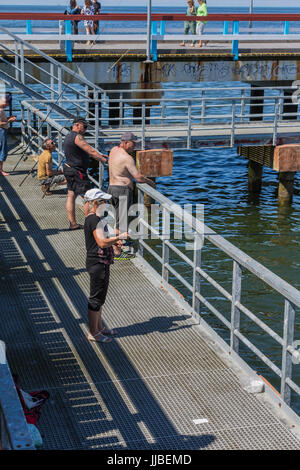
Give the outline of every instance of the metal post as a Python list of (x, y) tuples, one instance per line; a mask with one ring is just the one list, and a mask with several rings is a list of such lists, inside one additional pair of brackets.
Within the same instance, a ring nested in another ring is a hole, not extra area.
[(187, 138), (187, 149), (190, 149), (191, 147), (191, 101), (188, 101), (188, 126), (187, 133), (188, 131)]
[(151, 56), (150, 48), (151, 46), (151, 0), (148, 0), (147, 19), (147, 58), (145, 62), (148, 63), (152, 63)]
[[(144, 219), (144, 194), (139, 188), (138, 191), (138, 198), (139, 216), (140, 218)], [(144, 249), (141, 243), (140, 242), (140, 238), (139, 236), (138, 247), (138, 253), (142, 258), (144, 255)], [(141, 224), (139, 224), (138, 228), (138, 232), (139, 234), (141, 230)]]
[(165, 239), (169, 239), (170, 237), (170, 214), (168, 210), (164, 207), (163, 208), (162, 230), (162, 240), (163, 244), (162, 249), (162, 279), (167, 283), (168, 283), (169, 275), (169, 271), (166, 266), (169, 262), (169, 248), (165, 243)]
[(242, 89), (241, 94), (241, 122), (244, 122), (245, 103), (245, 91), (246, 90)]
[[(68, 40), (67, 40), (65, 42), (65, 49), (67, 60), (68, 62), (72, 62), (72, 41)], [(65, 23), (65, 34), (67, 35), (71, 35), (72, 33), (72, 24), (70, 20), (66, 20)]]
[(145, 148), (145, 121), (146, 115), (145, 102), (143, 102), (142, 105), (142, 145), (142, 150), (146, 149)]
[(286, 383), (287, 378), (292, 379), (292, 358), (291, 354), (287, 351), (287, 347), (293, 344), (294, 332), (295, 310), (294, 306), (289, 301), (285, 299), (284, 319), (283, 338), (282, 368), (281, 387), (281, 398), (290, 406), (291, 394), (291, 389)]
[(231, 349), (237, 353), (239, 352), (239, 340), (235, 334), (235, 330), (239, 331), (240, 327), (240, 312), (238, 308), (237, 308), (235, 304), (237, 301), (240, 302), (241, 296), (241, 290), (242, 270), (240, 265), (235, 261), (233, 261), (233, 270), (232, 293), (231, 318), (230, 345)]
[(27, 20), (26, 23), (26, 33), (28, 34), (32, 34), (32, 27), (31, 20)]
[(24, 53), (24, 47), (22, 41), (20, 44), (20, 59), (21, 77), (21, 81), (24, 85), (25, 83), (25, 73), (24, 66), (25, 68)]
[(290, 25), (289, 21), (285, 21), (284, 24), (284, 33), (282, 34), (287, 35), (289, 34), (289, 25)]
[[(237, 40), (233, 40), (232, 43), (232, 54), (234, 55), (233, 59), (234, 61), (238, 60), (238, 49), (239, 41)], [(238, 21), (234, 21), (233, 24), (233, 35), (238, 35), (239, 33), (239, 23)]]
[(15, 41), (15, 74), (15, 78), (18, 82), (19, 80), (19, 41)]
[[(153, 40), (151, 37), (151, 49), (152, 59), (153, 61), (157, 61), (157, 40)], [(157, 21), (153, 21), (151, 27), (151, 31), (152, 35), (157, 35)]]
[(96, 149), (98, 148), (98, 144), (99, 128), (99, 96), (98, 91), (94, 90), (94, 105), (95, 123), (95, 131), (94, 144)]
[(196, 293), (200, 293), (200, 289), (201, 275), (196, 271), (197, 267), (201, 268), (201, 250), (203, 243), (202, 237), (199, 234), (195, 233), (194, 244), (194, 255), (193, 278), (193, 309), (195, 313), (199, 316), (200, 314), (201, 305), (200, 300), (196, 297)]
[(50, 89), (51, 87), (50, 96), (51, 100), (54, 101), (55, 99), (55, 86), (54, 69), (54, 64), (52, 63), (50, 63)]
[(205, 116), (205, 90), (202, 90), (202, 94), (201, 96), (202, 100), (201, 115), (201, 124), (204, 124)]
[[(253, 0), (250, 0), (249, 10), (249, 14), (253, 14)], [(249, 29), (253, 28), (252, 27), (252, 22), (250, 19), (249, 24)]]
[(234, 100), (232, 102), (232, 122), (231, 135), (231, 139), (230, 146), (232, 147), (234, 146), (235, 134), (235, 110), (236, 104)]
[(62, 91), (62, 70), (59, 66), (57, 71), (58, 77), (58, 104), (61, 105)]
[(160, 23), (160, 35), (163, 35), (161, 36), (165, 35), (165, 21), (162, 20)]
[(274, 111), (274, 118), (273, 135), (273, 145), (276, 146), (277, 144), (277, 134), (278, 128), (277, 130), (278, 124), (278, 99), (277, 96), (275, 100)]

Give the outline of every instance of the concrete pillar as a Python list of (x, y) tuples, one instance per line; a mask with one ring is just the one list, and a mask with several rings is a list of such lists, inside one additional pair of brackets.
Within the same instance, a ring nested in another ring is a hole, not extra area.
[(278, 196), (278, 204), (281, 205), (289, 205), (292, 203), (293, 195), (294, 180), (295, 176), (295, 172), (280, 172), (279, 175)]
[(252, 160), (249, 160), (248, 165), (248, 190), (253, 193), (258, 193), (261, 191), (262, 181), (263, 165)]
[[(264, 90), (257, 90), (257, 86), (251, 84), (251, 98), (258, 98), (256, 99), (251, 99), (250, 115), (252, 114), (259, 114), (263, 115), (264, 101)], [(250, 117), (250, 121), (258, 121), (263, 119), (263, 116), (255, 117), (256, 116)]]

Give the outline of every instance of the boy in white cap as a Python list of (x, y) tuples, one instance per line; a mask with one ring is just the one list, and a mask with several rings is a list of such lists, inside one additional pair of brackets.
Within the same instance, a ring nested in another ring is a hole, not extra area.
[(114, 330), (110, 330), (103, 325), (102, 318), (102, 308), (105, 302), (109, 283), (110, 265), (113, 264), (114, 255), (113, 246), (121, 246), (123, 240), (130, 238), (127, 232), (118, 235), (114, 237), (109, 237), (108, 228), (101, 214), (104, 212), (105, 204), (112, 196), (96, 188), (87, 191), (84, 198), (87, 202), (87, 207), (84, 228), (86, 249), (87, 253), (86, 260), (86, 267), (90, 277), (90, 295), (88, 301), (89, 340), (104, 343), (111, 342), (111, 337), (118, 333)]

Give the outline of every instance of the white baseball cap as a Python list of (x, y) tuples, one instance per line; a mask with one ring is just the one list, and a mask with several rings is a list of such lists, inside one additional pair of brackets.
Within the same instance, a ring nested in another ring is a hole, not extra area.
[(89, 190), (85, 193), (84, 197), (87, 201), (91, 201), (99, 199), (107, 200), (111, 199), (112, 196), (110, 194), (106, 193), (101, 190), (97, 188), (94, 188)]

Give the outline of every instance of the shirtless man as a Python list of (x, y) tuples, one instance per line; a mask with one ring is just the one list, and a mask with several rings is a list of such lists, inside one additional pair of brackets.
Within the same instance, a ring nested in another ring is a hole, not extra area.
[[(133, 179), (140, 183), (146, 183), (155, 188), (155, 183), (150, 179), (141, 174), (137, 169), (134, 160), (128, 153), (134, 149), (137, 138), (132, 132), (125, 132), (121, 138), (120, 146), (115, 146), (110, 152), (108, 161), (109, 167), (109, 184), (108, 193), (112, 195), (111, 203), (115, 209), (116, 223), (116, 234), (123, 232), (127, 232), (128, 228), (128, 211), (133, 202), (133, 187), (134, 189)], [(125, 209), (126, 211), (126, 219), (125, 216)]]

